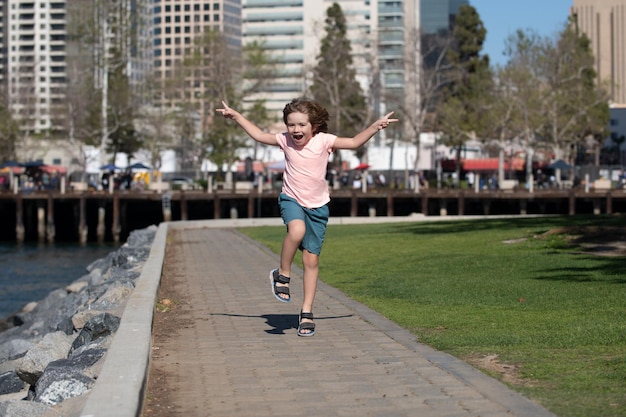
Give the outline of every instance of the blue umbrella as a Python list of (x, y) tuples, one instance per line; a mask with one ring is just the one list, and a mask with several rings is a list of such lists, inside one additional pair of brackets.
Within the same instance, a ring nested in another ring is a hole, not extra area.
[(22, 164), (16, 161), (7, 161), (0, 164), (0, 169), (5, 168), (9, 168), (22, 167)]
[(111, 171), (122, 169), (114, 164), (110, 163), (100, 167), (100, 170)]
[(32, 160), (34, 161), (29, 161), (22, 164), (20, 165), (27, 168), (35, 167), (33, 168), (41, 167), (45, 165), (43, 161), (37, 160)]
[(151, 169), (150, 167), (140, 162), (138, 162), (133, 164), (128, 167), (130, 169), (147, 169), (147, 170)]

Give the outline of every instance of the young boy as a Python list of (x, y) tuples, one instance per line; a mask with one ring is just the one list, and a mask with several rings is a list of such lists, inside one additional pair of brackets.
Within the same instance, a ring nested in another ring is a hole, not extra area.
[(224, 117), (236, 121), (252, 139), (263, 144), (279, 146), (285, 155), (285, 171), (283, 177), (283, 185), (279, 199), (281, 216), (287, 227), (287, 232), (282, 245), (279, 268), (271, 270), (269, 277), (273, 294), (280, 301), (288, 303), (291, 299), (289, 289), (292, 262), (298, 249), (302, 250), (304, 296), (297, 334), (304, 337), (313, 336), (315, 332), (315, 325), (312, 311), (317, 285), (320, 255), (329, 216), (329, 210), (327, 204), (330, 200), (328, 186), (325, 178), (328, 161), (334, 149), (356, 149), (363, 145), (379, 131), (399, 119), (389, 119), (393, 112), (389, 113), (352, 138), (340, 137), (327, 133), (329, 115), (326, 109), (317, 102), (300, 97), (287, 104), (283, 111), (283, 120), (288, 131), (283, 133), (271, 133), (265, 132), (222, 101), (223, 108), (217, 109)]

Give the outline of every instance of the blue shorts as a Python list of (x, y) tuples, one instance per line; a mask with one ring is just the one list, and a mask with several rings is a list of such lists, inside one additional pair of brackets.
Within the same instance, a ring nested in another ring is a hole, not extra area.
[(316, 255), (320, 255), (325, 236), (325, 232), (329, 217), (329, 209), (327, 205), (317, 208), (311, 209), (305, 208), (299, 204), (296, 200), (282, 193), (278, 197), (281, 216), (285, 225), (294, 220), (302, 220), (305, 224), (305, 234), (299, 248), (302, 250), (306, 250)]

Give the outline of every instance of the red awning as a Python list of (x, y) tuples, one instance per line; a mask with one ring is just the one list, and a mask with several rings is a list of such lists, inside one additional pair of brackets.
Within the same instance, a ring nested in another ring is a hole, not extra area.
[[(462, 160), (463, 170), (468, 171), (497, 171), (499, 166), (499, 162), (498, 158), (487, 158), (485, 159), (466, 159)], [(514, 158), (511, 160), (504, 160), (504, 170), (512, 170), (523, 171), (525, 164), (525, 160), (520, 158)]]
[[(252, 168), (253, 168), (253, 172), (264, 172), (264, 167), (262, 162), (260, 161), (253, 161)], [(245, 162), (238, 162), (236, 166), (237, 172), (241, 173), (245, 172)]]
[(66, 174), (67, 172), (67, 168), (63, 166), (59, 165), (42, 165), (41, 170), (50, 174), (55, 174), (57, 173), (62, 174)]

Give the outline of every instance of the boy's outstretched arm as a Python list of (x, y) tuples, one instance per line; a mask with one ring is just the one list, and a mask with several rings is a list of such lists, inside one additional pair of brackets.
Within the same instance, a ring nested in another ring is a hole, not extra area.
[(379, 119), (367, 128), (356, 135), (353, 138), (337, 137), (334, 144), (334, 149), (357, 149), (363, 145), (377, 133), (381, 130), (387, 128), (390, 123), (398, 122), (399, 119), (389, 117), (395, 112), (390, 112)]
[(223, 107), (215, 110), (221, 113), (225, 118), (234, 120), (236, 122), (242, 127), (251, 138), (258, 142), (270, 145), (278, 145), (275, 134), (271, 133), (265, 132), (238, 112), (227, 105), (226, 102), (222, 101)]

